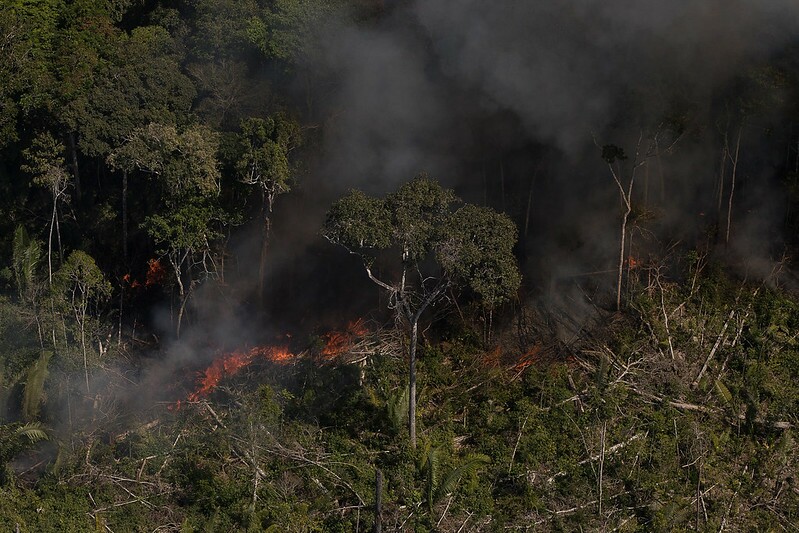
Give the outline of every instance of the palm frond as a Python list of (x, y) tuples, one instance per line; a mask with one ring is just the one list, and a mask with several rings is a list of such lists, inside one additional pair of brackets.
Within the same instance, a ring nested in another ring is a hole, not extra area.
[(439, 482), (442, 457), (442, 453), (440, 448), (434, 448), (430, 447), (426, 456), (425, 466), (423, 470), (423, 474), (426, 474), (427, 480), (426, 487), (428, 506), (431, 507), (436, 500), (435, 495)]
[(407, 385), (391, 394), (387, 401), (387, 408), (389, 420), (396, 431), (400, 431), (405, 425), (408, 419), (409, 401), (409, 387)]
[(40, 422), (30, 422), (17, 428), (15, 432), (16, 436), (28, 439), (30, 444), (34, 444), (41, 441), (49, 440), (49, 436)]
[(29, 293), (35, 282), (35, 272), (42, 254), (41, 244), (37, 241), (30, 238), (22, 225), (19, 225), (14, 232), (12, 247), (12, 264), (18, 291), (20, 298), (23, 299)]
[(491, 458), (483, 454), (470, 454), (463, 459), (457, 467), (450, 470), (437, 486), (435, 492), (431, 501), (431, 505), (438, 502), (447, 495), (455, 491), (461, 479), (476, 472), (480, 468), (491, 463)]
[(40, 358), (29, 368), (26, 383), (24, 389), (22, 409), (25, 419), (32, 420), (38, 416), (40, 405), (44, 396), (44, 385), (48, 372), (48, 365), (52, 352), (48, 351), (43, 351)]

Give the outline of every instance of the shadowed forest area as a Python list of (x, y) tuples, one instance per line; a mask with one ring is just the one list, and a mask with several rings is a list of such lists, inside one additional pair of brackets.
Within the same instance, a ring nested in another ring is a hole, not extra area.
[(796, 531), (799, 527), (799, 270), (799, 6), (787, 0), (519, 2), (515, 0), (0, 0), (0, 527), (3, 531), (190, 532)]

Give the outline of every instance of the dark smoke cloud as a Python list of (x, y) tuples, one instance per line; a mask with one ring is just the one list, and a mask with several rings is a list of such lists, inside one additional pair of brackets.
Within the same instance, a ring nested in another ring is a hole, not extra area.
[[(669, 1), (576, 0), (568, 2), (520, 1), (440, 0), (392, 3), (382, 19), (371, 24), (328, 27), (325, 31), (325, 50), (312, 68), (329, 75), (335, 89), (326, 88), (319, 98), (329, 118), (320, 176), (335, 192), (358, 186), (372, 192), (387, 192), (422, 169), (456, 187), (470, 201), (485, 201), (501, 209), (509, 196), (507, 210), (521, 226), (526, 218), (523, 199), (541, 159), (546, 161), (535, 186), (531, 232), (526, 244), (531, 272), (546, 266), (557, 275), (610, 266), (617, 251), (619, 197), (594, 142), (621, 144), (630, 154), (641, 131), (652, 132), (667, 113), (690, 110), (694, 126), (673, 155), (659, 159), (639, 181), (637, 201), (645, 200), (658, 217), (653, 226), (663, 241), (696, 238), (716, 213), (713, 207), (719, 160), (719, 97), (734, 80), (798, 39), (799, 33), (799, 3), (787, 0)], [(760, 155), (756, 131), (745, 131), (744, 157), (764, 163), (766, 169), (739, 176), (756, 198), (773, 200), (774, 166), (771, 154)], [(773, 225), (744, 207), (735, 221), (741, 255), (765, 253), (762, 241), (773, 236)], [(498, 180), (509, 190), (498, 202)]]
[(452, 123), (456, 116), (448, 101), (448, 85), (437, 81), (426, 68), (428, 54), (424, 40), (405, 26), (401, 28), (358, 29), (353, 27), (336, 28), (330, 40), (334, 43), (321, 60), (337, 81), (337, 92), (329, 102), (328, 114), (332, 117), (325, 132), (327, 172), (377, 192), (385, 192), (386, 184), (395, 184), (415, 174), (422, 168), (432, 171), (444, 171), (451, 163), (451, 137), (455, 130)]
[(324, 39), (327, 51), (315, 68), (333, 70), (340, 80), (329, 111), (334, 115), (327, 146), (331, 165), (351, 177), (367, 171), (387, 179), (409, 173), (420, 166), (444, 167), (452, 155), (448, 150), (465, 140), (463, 117), (496, 107), (514, 111), (523, 123), (529, 135), (570, 152), (583, 148), (591, 135), (623, 118), (617, 105), (632, 92), (654, 91), (641, 97), (636, 111), (659, 111), (677, 95), (705, 105), (711, 93), (748, 63), (764, 58), (799, 34), (799, 3), (785, 0), (690, 1), (684, 0), (525, 2), (514, 0), (441, 0), (403, 4), (376, 26), (333, 28)]
[[(443, 69), (456, 79), (474, 85), (502, 105), (517, 112), (533, 135), (552, 140), (568, 151), (584, 143), (589, 132), (603, 129), (617, 118), (615, 105), (622, 95), (645, 88), (683, 90), (692, 98), (702, 98), (739, 69), (742, 63), (764, 57), (796, 36), (799, 29), (799, 7), (794, 1), (707, 1), (675, 0), (611, 1), (585, 0), (565, 2), (524, 2), (505, 0), (490, 3), (477, 0), (446, 0), (415, 3), (413, 10), (430, 37)], [(672, 96), (661, 92), (647, 95), (644, 103), (660, 107), (658, 100)]]

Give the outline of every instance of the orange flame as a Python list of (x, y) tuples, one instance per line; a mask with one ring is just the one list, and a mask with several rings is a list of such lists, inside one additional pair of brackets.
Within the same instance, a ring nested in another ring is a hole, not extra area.
[(513, 368), (514, 371), (520, 372), (530, 366), (534, 363), (541, 358), (542, 345), (535, 345), (534, 347), (520, 357), (518, 362)]
[(293, 362), (297, 357), (289, 351), (287, 347), (277, 347), (268, 346), (264, 347), (255, 347), (247, 351), (235, 350), (217, 359), (205, 370), (199, 373), (198, 388), (187, 397), (188, 401), (196, 401), (209, 395), (218, 385), (224, 377), (233, 376), (259, 358), (263, 358), (275, 363), (283, 365)]
[(501, 357), (502, 351), (501, 345), (497, 345), (490, 351), (484, 353), (483, 360), (483, 364), (490, 367), (495, 367), (499, 365)]
[(634, 269), (640, 266), (640, 261), (631, 255), (631, 256), (628, 257), (628, 264), (629, 268)]
[[(238, 349), (222, 355), (212, 362), (208, 368), (198, 373), (197, 388), (187, 396), (187, 401), (195, 402), (209, 395), (220, 383), (224, 378), (235, 375), (258, 359), (263, 359), (279, 365), (286, 365), (294, 363), (299, 359), (300, 355), (292, 353), (287, 346), (258, 346), (248, 349)], [(364, 320), (360, 319), (349, 323), (344, 331), (332, 331), (322, 335), (325, 345), (321, 352), (322, 356), (329, 361), (351, 350), (357, 338), (362, 337), (368, 333)], [(168, 408), (177, 410), (181, 408), (182, 402), (178, 401)], [(291, 338), (291, 334), (286, 334), (286, 338)], [(152, 270), (153, 260), (150, 265)]]
[(145, 284), (149, 287), (155, 285), (163, 283), (166, 277), (166, 272), (158, 259), (150, 259), (148, 262), (149, 267), (146, 276), (146, 280)]
[(339, 356), (351, 350), (357, 339), (366, 335), (368, 330), (363, 319), (359, 319), (348, 323), (345, 331), (332, 331), (322, 335), (325, 345), (321, 351), (321, 355), (328, 360), (334, 359)]

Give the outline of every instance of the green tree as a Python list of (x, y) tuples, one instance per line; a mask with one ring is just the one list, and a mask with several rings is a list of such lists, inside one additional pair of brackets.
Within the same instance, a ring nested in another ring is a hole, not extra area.
[[(453, 193), (425, 176), (420, 176), (382, 199), (368, 196), (357, 190), (334, 203), (328, 213), (322, 233), (330, 242), (341, 245), (352, 253), (359, 255), (369, 279), (389, 294), (389, 306), (409, 331), (409, 407), (408, 420), (411, 446), (416, 447), (416, 361), (419, 321), (425, 311), (444, 297), (447, 289), (455, 285), (470, 289), (486, 306), (493, 307), (510, 298), (518, 289), (521, 279), (512, 251), (517, 235), (515, 225), (507, 217), (492, 210), (466, 204), (454, 210), (459, 201)], [(380, 253), (388, 253), (394, 260), (398, 274), (394, 280), (380, 279), (373, 271), (374, 263)]]
[(241, 180), (245, 183), (257, 187), (261, 196), (261, 204), (260, 213), (262, 221), (258, 284), (258, 296), (263, 306), (264, 300), (264, 283), (266, 272), (266, 263), (272, 222), (271, 217), (276, 196), (289, 192), (294, 171), (290, 156), (292, 151), (300, 143), (300, 129), (298, 123), (279, 112), (265, 119), (251, 118), (242, 122), (240, 139), (241, 147), (241, 156), (237, 164), (237, 169)]
[(482, 467), (491, 463), (491, 458), (483, 454), (470, 454), (459, 461), (458, 465), (447, 470), (444, 475), (442, 468), (444, 449), (428, 445), (417, 467), (418, 471), (425, 480), (425, 502), (432, 519), (433, 507), (445, 497), (455, 491), (460, 483), (461, 479), (475, 473)]
[(48, 282), (52, 286), (53, 276), (53, 263), (52, 259), (54, 234), (58, 236), (59, 250), (61, 256), (61, 245), (59, 215), (59, 203), (65, 199), (65, 194), (70, 184), (70, 176), (66, 169), (65, 162), (63, 157), (64, 147), (52, 134), (46, 132), (39, 135), (34, 139), (31, 147), (24, 151), (26, 162), (22, 169), (33, 175), (33, 183), (48, 190), (51, 196), (52, 206), (48, 236)]
[(247, 30), (247, 34), (251, 42), (257, 46), (268, 57), (280, 60), (288, 63), (308, 53), (313, 46), (319, 43), (315, 32), (321, 22), (333, 15), (336, 2), (327, 0), (322, 2), (311, 0), (278, 0), (268, 3), (259, 16), (250, 19)]
[(302, 80), (305, 89), (306, 111), (310, 120), (314, 113), (313, 95), (316, 83), (315, 76), (316, 70), (311, 59), (328, 44), (321, 37), (325, 32), (320, 31), (321, 27), (335, 17), (348, 14), (353, 5), (339, 0), (276, 0), (266, 3), (258, 15), (250, 18), (247, 22), (247, 36), (252, 45), (258, 48), (264, 57), (283, 69), (292, 73), (298, 80)]
[(151, 123), (176, 123), (189, 112), (195, 93), (191, 80), (181, 70), (181, 56), (178, 45), (165, 29), (157, 26), (143, 26), (133, 29), (129, 35), (121, 32), (105, 19), (84, 20), (85, 28), (81, 30), (75, 29), (65, 40), (65, 50), (60, 63), (62, 83), (58, 97), (63, 106), (58, 115), (68, 131), (78, 133), (78, 149), (86, 156), (104, 158), (127, 141), (135, 129), (145, 127)]
[(60, 300), (70, 311), (78, 328), (82, 353), (87, 394), (90, 394), (86, 334), (88, 322), (91, 318), (90, 309), (93, 305), (95, 309), (109, 298), (111, 294), (111, 286), (97, 266), (93, 258), (81, 250), (72, 252), (56, 275), (55, 290), (58, 294)]
[(50, 92), (52, 85), (52, 63), (57, 32), (59, 15), (64, 8), (62, 0), (44, 0), (40, 2), (28, 2), (20, 0), (5, 0), (0, 11), (0, 81), (0, 148), (6, 147), (9, 143), (17, 141), (22, 130), (18, 121), (38, 109), (47, 109), (51, 104)]
[(218, 196), (220, 174), (216, 157), (218, 135), (205, 126), (192, 126), (181, 132), (174, 126), (154, 123), (142, 128), (136, 129), (130, 139), (119, 149), (113, 152), (108, 160), (113, 167), (125, 170), (135, 170), (153, 176), (162, 193), (162, 206), (145, 219), (144, 228), (168, 260), (173, 270), (179, 293), (179, 307), (175, 335), (180, 336), (181, 325), (187, 303), (198, 280), (196, 274), (202, 279), (219, 276), (210, 243), (219, 236), (213, 225), (222, 219), (213, 201)]

